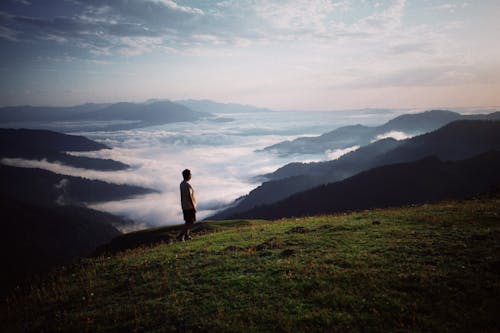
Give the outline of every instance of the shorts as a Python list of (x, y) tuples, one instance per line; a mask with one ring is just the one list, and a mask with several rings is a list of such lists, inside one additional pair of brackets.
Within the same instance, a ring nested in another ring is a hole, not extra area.
[(183, 214), (184, 218), (186, 224), (192, 224), (196, 222), (196, 211), (193, 209), (189, 209), (187, 210), (183, 210)]

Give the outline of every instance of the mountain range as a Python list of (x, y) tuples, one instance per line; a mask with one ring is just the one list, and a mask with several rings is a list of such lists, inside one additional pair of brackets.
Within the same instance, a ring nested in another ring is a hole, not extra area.
[(142, 103), (121, 102), (115, 103), (88, 103), (76, 106), (60, 107), (34, 106), (12, 106), (0, 108), (0, 126), (7, 127), (24, 127), (40, 129), (50, 129), (62, 132), (103, 131), (124, 130), (177, 122), (193, 122), (203, 119), (208, 119), (219, 122), (233, 121), (231, 118), (215, 117), (212, 113), (270, 112), (270, 109), (255, 107), (255, 106), (230, 103), (220, 103), (208, 100), (186, 100), (172, 101), (165, 99), (152, 99)]
[(290, 195), (316, 187), (324, 184), (337, 182), (361, 172), (380, 166), (404, 162), (409, 162), (433, 155), (444, 160), (455, 160), (464, 159), (491, 150), (500, 150), (500, 121), (463, 120), (461, 121), (453, 122), (435, 131), (408, 139), (399, 141), (392, 139), (385, 139), (372, 143), (332, 161), (312, 163), (294, 163), (284, 166), (273, 173), (265, 176), (269, 180), (253, 190), (247, 195), (236, 200), (232, 206), (214, 215), (209, 219), (225, 219), (249, 210), (259, 205), (270, 204), (284, 199)]
[(57, 129), (58, 124), (53, 122), (65, 122), (59, 126), (67, 131), (100, 131), (132, 129), (175, 122), (190, 122), (205, 118), (213, 117), (211, 114), (192, 110), (183, 105), (166, 100), (147, 103), (131, 103), (127, 102), (100, 104), (86, 104), (70, 107), (51, 107), (17, 106), (0, 108), (0, 123), (12, 127), (12, 124), (18, 124), (34, 126), (38, 128), (46, 126)]
[(462, 115), (458, 113), (444, 110), (432, 110), (421, 113), (401, 115), (380, 126), (372, 127), (360, 125), (343, 126), (334, 130), (315, 137), (300, 137), (292, 141), (284, 141), (264, 148), (265, 151), (269, 151), (280, 155), (301, 154), (315, 154), (358, 146), (363, 146), (387, 136), (391, 136), (391, 132), (399, 132), (403, 135), (408, 136), (413, 136), (425, 133), (439, 128), (453, 121), (460, 120), (500, 120), (500, 111), (486, 115)]
[(45, 160), (80, 168), (110, 171), (129, 168), (124, 164), (116, 161), (68, 155), (66, 151), (81, 152), (109, 149), (106, 145), (96, 142), (84, 137), (64, 134), (43, 130), (15, 129), (0, 129), (0, 224), (2, 228), (0, 238), (3, 273), (0, 279), (0, 294), (29, 275), (42, 272), (55, 265), (67, 263), (77, 258), (88, 255), (98, 247), (121, 233), (117, 228), (128, 226), (131, 221), (86, 207), (89, 203), (124, 199), (130, 197), (154, 192), (153, 190), (136, 186), (113, 184), (100, 181), (58, 174), (43, 169), (17, 167), (6, 165), (13, 158)]
[(50, 171), (34, 168), (15, 167), (16, 163), (9, 166), (7, 162), (13, 158), (45, 160), (79, 168), (106, 171), (121, 170), (130, 167), (120, 162), (112, 160), (69, 155), (66, 151), (79, 152), (85, 152), (111, 148), (82, 136), (70, 135), (44, 130), (18, 129), (0, 129), (0, 162), (0, 194), (14, 198), (20, 201), (43, 206), (64, 205), (84, 205), (88, 203), (122, 199), (136, 195), (141, 195), (154, 192), (153, 190), (135, 186), (114, 184), (77, 177), (58, 174)]
[(491, 151), (465, 160), (444, 162), (434, 156), (428, 157), (414, 162), (393, 164), (371, 169), (339, 182), (323, 185), (291, 196), (281, 201), (272, 204), (258, 206), (244, 212), (234, 214), (228, 217), (232, 219), (274, 219), (288, 217), (310, 216), (393, 206), (398, 206), (423, 203), (446, 199), (459, 199), (485, 192), (497, 192), (500, 187), (500, 151)]
[(0, 129), (0, 158), (14, 158), (33, 159), (40, 160), (44, 159), (50, 162), (55, 162), (73, 167), (105, 171), (118, 170), (123, 170), (129, 168), (129, 166), (121, 162), (109, 159), (103, 159), (71, 155), (66, 152), (87, 152), (101, 150), (110, 148), (104, 144), (93, 141), (83, 136), (69, 135), (46, 130), (18, 129)]
[(120, 184), (114, 184), (96, 180), (92, 180), (84, 178), (58, 174), (45, 170), (34, 168), (30, 168), (14, 167), (0, 164), (0, 194), (11, 197), (20, 201), (43, 206), (64, 205), (79, 205), (84, 206), (92, 203), (124, 199), (130, 197), (138, 195), (142, 195), (155, 192), (154, 190), (136, 186)]
[(261, 108), (250, 105), (246, 105), (231, 103), (220, 103), (209, 100), (197, 100), (190, 99), (186, 100), (179, 100), (174, 102), (183, 105), (194, 111), (212, 113), (237, 113), (260, 112), (272, 112), (272, 110), (265, 108)]

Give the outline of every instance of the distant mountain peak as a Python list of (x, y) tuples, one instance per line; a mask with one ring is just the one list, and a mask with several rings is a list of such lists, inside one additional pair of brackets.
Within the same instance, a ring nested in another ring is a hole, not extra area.
[(381, 137), (385, 137), (388, 133), (395, 132), (399, 132), (404, 137), (409, 137), (433, 131), (449, 123), (459, 120), (489, 119), (493, 120), (500, 119), (500, 112), (488, 114), (474, 115), (469, 115), (465, 116), (453, 111), (436, 109), (418, 113), (404, 114), (396, 117), (379, 126), (371, 127), (360, 125), (351, 125), (339, 127), (333, 130), (314, 137), (301, 137), (297, 138), (292, 141), (283, 141), (264, 148), (264, 150), (270, 151), (280, 155), (299, 154), (314, 154), (323, 153), (327, 150), (338, 149), (344, 149), (353, 146), (362, 146), (374, 141)]
[(240, 104), (234, 103), (228, 103), (216, 102), (211, 100), (203, 99), (199, 100), (191, 99), (185, 100), (179, 100), (175, 101), (175, 102), (183, 105), (193, 110), (201, 112), (218, 113), (233, 113), (256, 112), (270, 112), (273, 111), (267, 108), (258, 107), (251, 105)]

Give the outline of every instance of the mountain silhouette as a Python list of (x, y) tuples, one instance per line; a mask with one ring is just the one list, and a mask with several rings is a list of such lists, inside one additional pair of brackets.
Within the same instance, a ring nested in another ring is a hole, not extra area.
[(137, 103), (130, 103), (122, 102), (113, 104), (96, 111), (83, 114), (80, 116), (86, 120), (105, 120), (109, 121), (114, 120), (132, 120), (156, 125), (164, 123), (184, 121), (193, 121), (198, 120), (201, 116), (205, 116), (208, 114), (194, 111), (180, 104), (168, 101), (161, 101), (147, 104)]
[(156, 101), (149, 103), (136, 103), (122, 102), (110, 104), (87, 104), (71, 107), (44, 107), (24, 106), (6, 107), (0, 108), (0, 124), (21, 123), (25, 127), (47, 127), (59, 129), (56, 122), (69, 122), (58, 126), (67, 131), (94, 131), (123, 130), (176, 122), (195, 121), (203, 118), (212, 117), (210, 113), (194, 111), (183, 105), (169, 101)]
[(271, 112), (272, 110), (265, 108), (261, 108), (250, 105), (246, 105), (230, 103), (222, 103), (216, 102), (209, 100), (196, 100), (191, 99), (187, 100), (179, 100), (174, 102), (181, 104), (187, 107), (192, 110), (201, 112), (214, 113), (232, 113), (265, 112)]
[(2, 151), (9, 150), (21, 150), (26, 151), (35, 150), (46, 150), (51, 149), (55, 151), (92, 151), (104, 149), (109, 149), (109, 147), (101, 143), (96, 142), (82, 136), (69, 135), (46, 130), (20, 129), (0, 129), (0, 147)]
[(342, 212), (431, 202), (444, 199), (461, 198), (499, 189), (500, 183), (500, 151), (491, 151), (465, 160), (444, 162), (434, 156), (428, 157), (414, 162), (389, 165), (376, 168), (364, 172), (339, 182), (320, 186), (294, 195), (273, 204), (259, 206), (245, 212), (235, 214), (229, 218), (248, 218), (271, 219), (335, 213)]
[(123, 163), (109, 159), (103, 159), (80, 156), (76, 156), (64, 153), (68, 151), (75, 152), (84, 152), (95, 151), (105, 149), (110, 149), (108, 146), (91, 140), (82, 136), (70, 135), (60, 133), (46, 130), (20, 129), (0, 129), (0, 158), (19, 158), (40, 160), (44, 159), (50, 162), (55, 162), (74, 167), (106, 171), (127, 169), (129, 166)]
[[(89, 203), (124, 199), (129, 197), (155, 192), (152, 190), (136, 186), (112, 184), (100, 181), (58, 174), (41, 169), (16, 167), (0, 164), (0, 219), (3, 233), (0, 237), (3, 274), (0, 280), (0, 295), (30, 275), (43, 272), (55, 265), (68, 263), (77, 258), (90, 254), (99, 246), (110, 241), (114, 237), (121, 234), (116, 227), (128, 225), (132, 222), (107, 213), (93, 210), (85, 207)], [(65, 151), (81, 152), (110, 149), (105, 145), (80, 136), (69, 135), (43, 130), (15, 129), (0, 129), (0, 158), (43, 159), (76, 167), (101, 170), (119, 170), (129, 167), (117, 161), (68, 155)]]
[(293, 163), (280, 168), (274, 173), (264, 176), (271, 180), (264, 183), (245, 196), (238, 199), (231, 207), (216, 214), (209, 218), (216, 219), (224, 219), (259, 205), (274, 203), (291, 195), (320, 185), (339, 181), (375, 167), (396, 163), (413, 161), (430, 155), (434, 155), (444, 160), (463, 159), (491, 150), (500, 150), (500, 121), (465, 120), (451, 123), (433, 132), (408, 139), (399, 141), (392, 139), (386, 139), (372, 143), (332, 161), (312, 163)]
[(63, 175), (40, 169), (30, 168), (13, 167), (0, 164), (0, 194), (13, 198), (19, 201), (43, 206), (64, 205), (84, 205), (91, 203), (124, 199), (136, 195), (142, 195), (155, 192), (153, 190), (137, 186), (112, 184), (97, 180), (91, 180), (79, 177)]
[(461, 120), (449, 124), (435, 131), (409, 139), (394, 149), (379, 157), (381, 163), (385, 164), (397, 162), (408, 161), (426, 156), (430, 154), (435, 155), (444, 160), (450, 160), (461, 159), (475, 155), (482, 151), (496, 149), (500, 149), (500, 121), (478, 120)]
[(439, 128), (451, 122), (458, 120), (500, 120), (500, 112), (496, 112), (488, 115), (471, 115), (465, 116), (454, 112), (442, 110), (432, 110), (421, 113), (401, 115), (380, 126), (372, 127), (360, 125), (344, 126), (316, 137), (301, 137), (294, 140), (281, 142), (264, 148), (264, 150), (282, 155), (299, 154), (314, 154), (323, 153), (329, 150), (344, 149), (356, 146), (363, 146), (391, 132), (402, 132), (407, 135), (412, 136), (425, 133)]
[(105, 103), (101, 104), (89, 103), (81, 105), (66, 107), (28, 106), (30, 105), (4, 107), (0, 108), (0, 123), (17, 122), (40, 122), (63, 121), (70, 121), (79, 115), (99, 110), (110, 105)]

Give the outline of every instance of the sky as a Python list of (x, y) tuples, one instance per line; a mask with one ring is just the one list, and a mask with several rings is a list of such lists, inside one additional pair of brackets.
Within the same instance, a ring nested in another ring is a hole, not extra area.
[(500, 45), (497, 34), (500, 29), (500, 0), (469, 1), (391, 0), (382, 1), (354, 0), (237, 0), (212, 1), (152, 0), (1, 0), (0, 8), (0, 105), (73, 105), (88, 102), (144, 101), (151, 98), (186, 99), (203, 99), (248, 104), (280, 110), (328, 110), (378, 107), (395, 108), (488, 107), (500, 105)]

